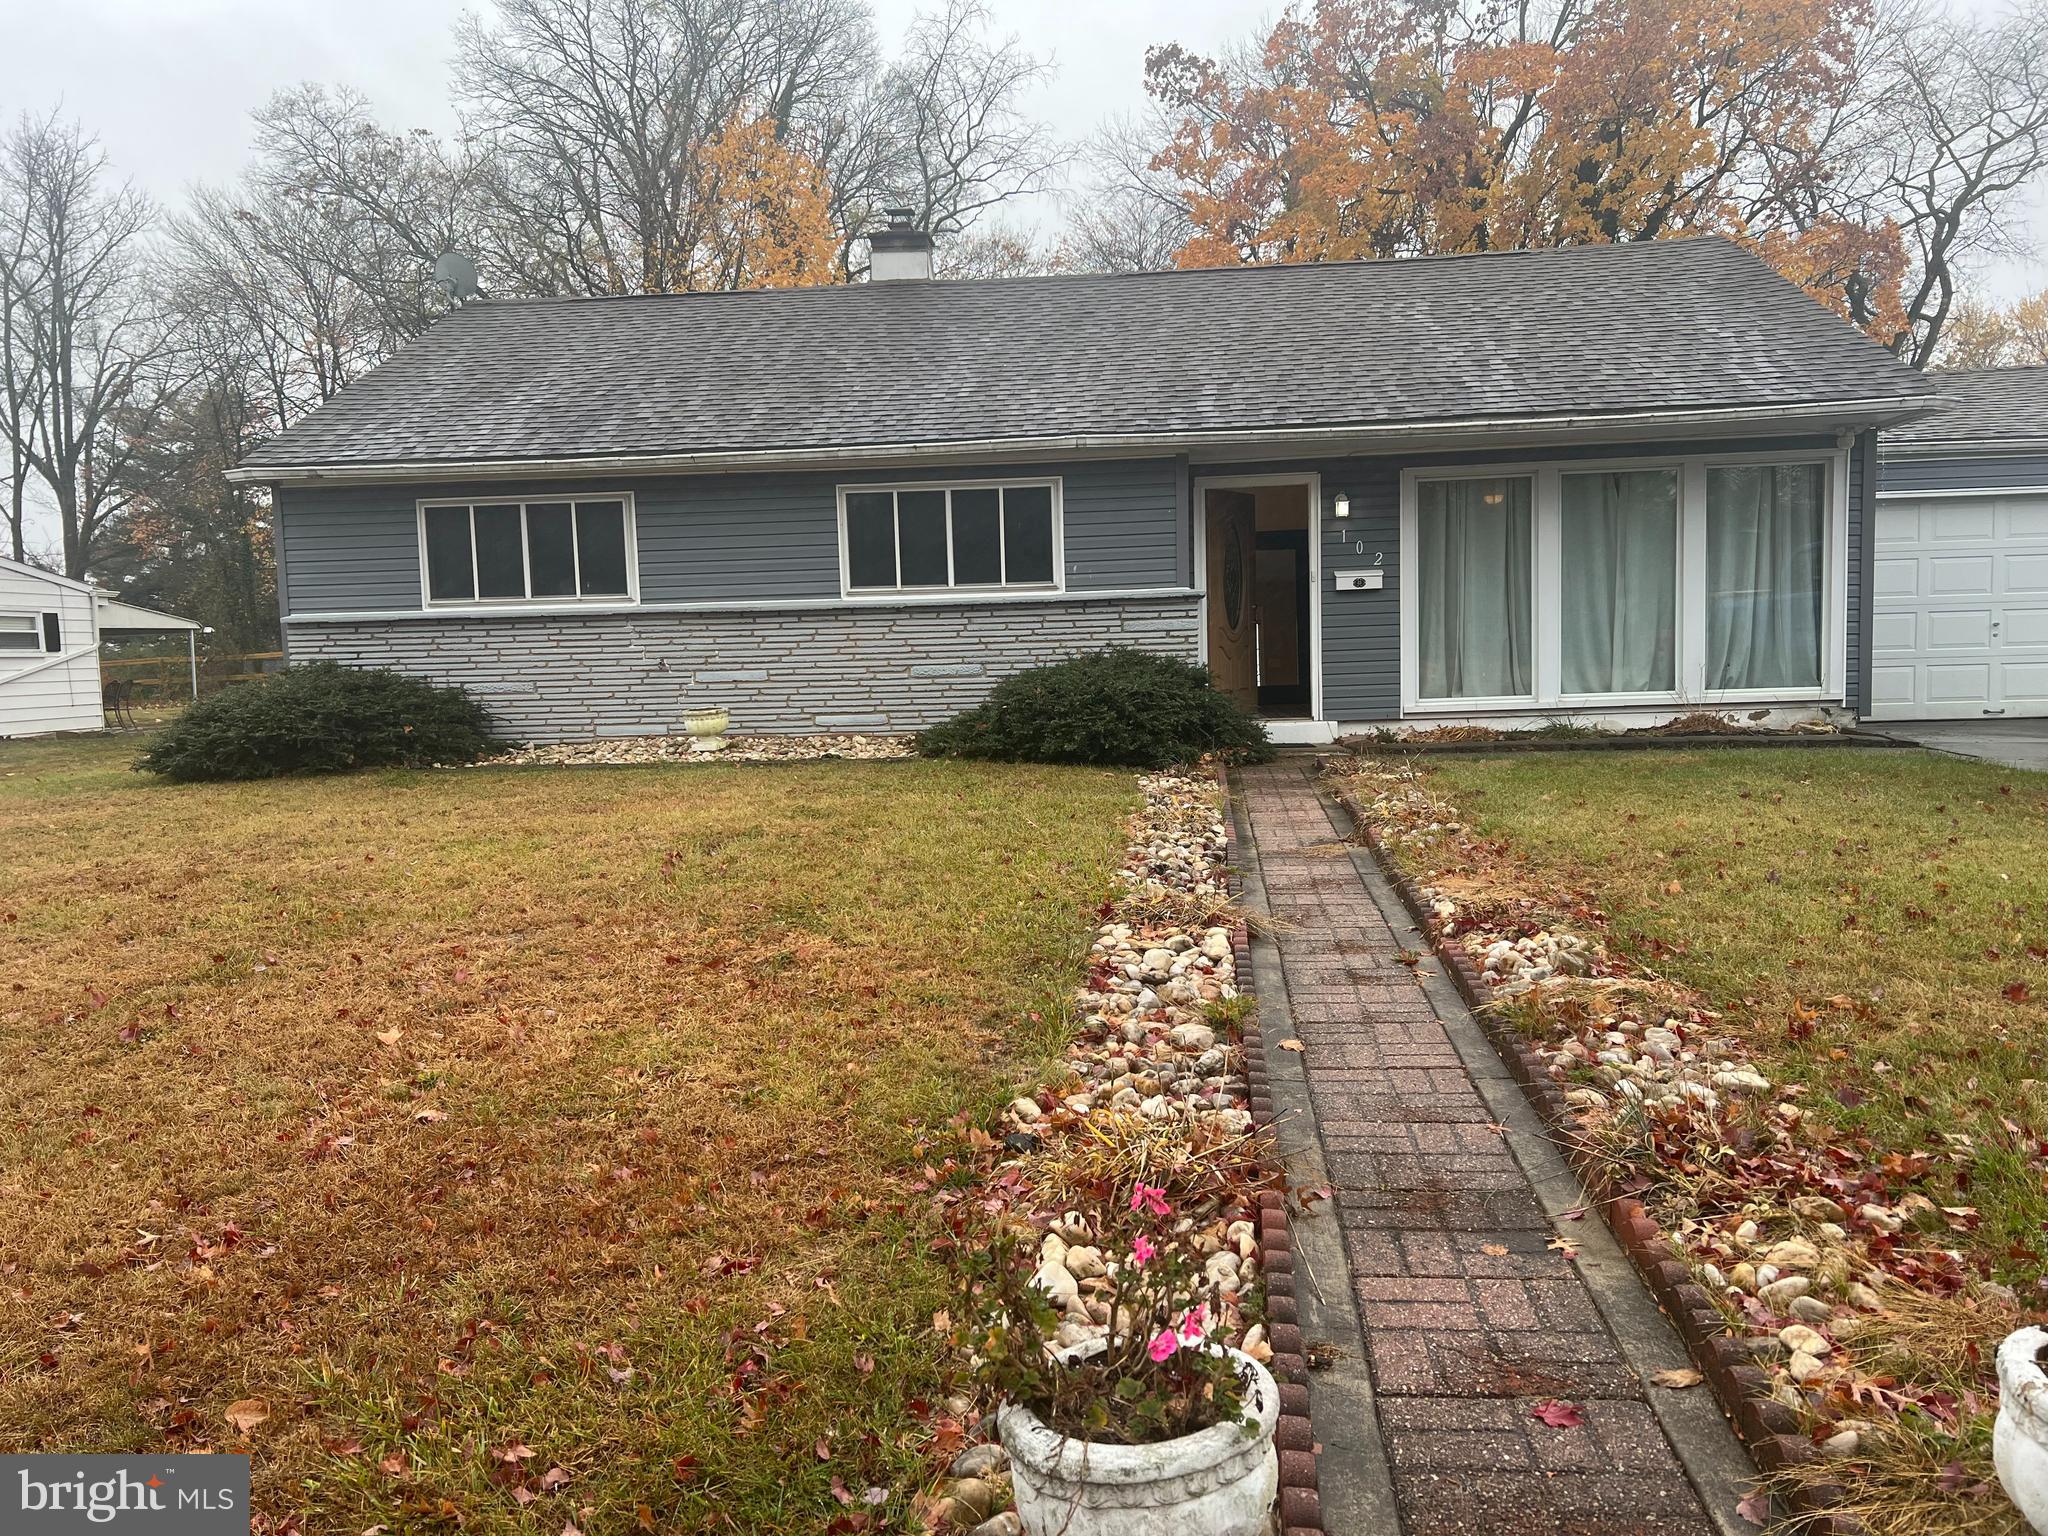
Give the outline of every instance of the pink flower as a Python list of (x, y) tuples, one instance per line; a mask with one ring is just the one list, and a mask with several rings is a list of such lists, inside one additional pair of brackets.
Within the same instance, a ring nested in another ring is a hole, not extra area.
[(1194, 1344), (1200, 1341), (1206, 1325), (1206, 1304), (1199, 1304), (1184, 1315), (1180, 1325), (1180, 1338), (1183, 1343)]
[(1148, 1239), (1141, 1235), (1133, 1242), (1132, 1255), (1134, 1264), (1140, 1268), (1156, 1255), (1156, 1248)]
[(1179, 1347), (1180, 1342), (1172, 1329), (1164, 1329), (1150, 1342), (1148, 1353), (1151, 1360), (1156, 1363), (1162, 1363), (1175, 1353)]
[(1152, 1186), (1139, 1182), (1134, 1187), (1129, 1208), (1135, 1212), (1147, 1209), (1155, 1216), (1163, 1217), (1171, 1214), (1172, 1206), (1165, 1200), (1163, 1187)]

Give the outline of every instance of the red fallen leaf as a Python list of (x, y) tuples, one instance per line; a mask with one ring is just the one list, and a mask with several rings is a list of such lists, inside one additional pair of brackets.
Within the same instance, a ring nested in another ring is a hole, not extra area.
[(2007, 983), (2002, 990), (2005, 998), (2009, 1003), (2019, 1004), (2028, 1001), (2031, 996), (2031, 989), (2028, 983), (2021, 981)]
[(695, 1456), (686, 1454), (675, 1457), (672, 1463), (672, 1472), (678, 1482), (688, 1483), (693, 1479), (699, 1463)]
[(1769, 1494), (1759, 1489), (1746, 1494), (1736, 1505), (1737, 1512), (1746, 1522), (1761, 1528), (1770, 1523), (1771, 1513), (1771, 1503)]
[(1552, 1428), (1580, 1427), (1584, 1423), (1582, 1406), (1555, 1399), (1543, 1399), (1532, 1407), (1532, 1417)]
[(339, 1457), (360, 1454), (364, 1448), (359, 1440), (352, 1437), (334, 1439), (323, 1439), (321, 1443), (328, 1454)]

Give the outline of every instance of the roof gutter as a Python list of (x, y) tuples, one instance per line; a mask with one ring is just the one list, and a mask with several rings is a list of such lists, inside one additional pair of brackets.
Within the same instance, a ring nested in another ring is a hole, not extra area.
[(948, 440), (831, 447), (459, 461), (426, 461), (357, 465), (240, 465), (225, 474), (231, 483), (336, 484), (624, 473), (711, 472), (1001, 457), (1012, 458), (1144, 450), (1179, 452), (1201, 449), (1361, 446), (1409, 438), (1465, 438), (1515, 432), (1589, 432), (1597, 429), (1677, 427), (1742, 427), (1816, 417), (1845, 426), (1882, 426), (1917, 416), (1937, 403), (1932, 391), (1925, 394), (1763, 406), (1559, 416), (1519, 416), (1330, 426)]

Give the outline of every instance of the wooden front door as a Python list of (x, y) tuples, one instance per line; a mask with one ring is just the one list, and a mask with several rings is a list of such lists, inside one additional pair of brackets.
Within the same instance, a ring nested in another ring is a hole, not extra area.
[(1254, 618), (1256, 502), (1251, 492), (1212, 488), (1206, 492), (1208, 627), (1208, 666), (1215, 686), (1250, 712), (1257, 709), (1256, 635)]

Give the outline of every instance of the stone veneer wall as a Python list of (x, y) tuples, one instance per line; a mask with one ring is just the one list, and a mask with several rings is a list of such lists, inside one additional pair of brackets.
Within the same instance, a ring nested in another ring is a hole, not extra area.
[(726, 705), (736, 733), (885, 732), (921, 729), (979, 701), (999, 678), (1031, 665), (1112, 646), (1140, 648), (1197, 660), (1197, 600), (1191, 596), (1098, 599), (1070, 595), (1042, 602), (735, 611), (656, 612), (291, 623), (288, 632), (290, 660), (386, 667), (465, 687), (481, 699), (508, 738), (534, 743), (677, 732), (687, 707)]

